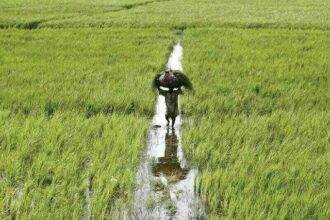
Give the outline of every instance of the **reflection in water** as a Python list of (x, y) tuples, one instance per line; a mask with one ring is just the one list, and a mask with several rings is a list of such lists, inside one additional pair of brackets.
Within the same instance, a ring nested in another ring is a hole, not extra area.
[[(181, 115), (176, 117), (175, 129), (169, 130), (165, 119), (166, 107), (164, 95), (158, 95), (153, 122), (148, 134), (147, 146), (137, 173), (137, 187), (134, 196), (134, 202), (132, 212), (128, 218), (133, 219), (199, 219), (205, 219), (205, 213), (204, 208), (199, 198), (194, 191), (195, 179), (197, 175), (197, 170), (189, 167), (183, 153), (181, 146), (181, 137), (180, 133), (181, 125)], [(167, 69), (182, 71), (182, 56), (183, 50), (179, 42), (174, 47), (166, 66)]]
[[(151, 127), (148, 134), (147, 147), (138, 170), (137, 177), (137, 188), (135, 192), (133, 208), (131, 219), (205, 219), (205, 213), (201, 202), (194, 189), (195, 181), (197, 174), (197, 169), (190, 168), (184, 156), (181, 144), (181, 121), (180, 114), (176, 119), (178, 123), (175, 125), (175, 129), (169, 129), (166, 125), (166, 121), (163, 114), (156, 114), (153, 121), (154, 126)], [(163, 105), (163, 99), (159, 97), (156, 107)]]
[(174, 182), (185, 179), (186, 176), (189, 171), (189, 169), (181, 167), (177, 154), (178, 146), (178, 140), (174, 130), (170, 134), (169, 130), (166, 134), (165, 139), (165, 154), (163, 157), (159, 157), (157, 162), (153, 165), (153, 174), (157, 177), (161, 176), (162, 175)]

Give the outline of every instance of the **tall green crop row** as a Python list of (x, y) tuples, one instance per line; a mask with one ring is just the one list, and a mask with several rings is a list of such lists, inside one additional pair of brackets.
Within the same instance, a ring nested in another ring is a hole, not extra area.
[(271, 0), (267, 1), (251, 0), (170, 0), (162, 0), (102, 1), (104, 0), (92, 1), (87, 0), (81, 1), (74, 0), (64, 1), (44, 1), (38, 0), (29, 2), (18, 0), (7, 0), (0, 3), (0, 27), (11, 27), (31, 29), (43, 27), (61, 28), (66, 27), (126, 27), (137, 28), (164, 27), (168, 28), (201, 27), (233, 27), (256, 28), (289, 28), (318, 29), (329, 30), (329, 0), (294, 0), (290, 1), (282, 0)]
[(151, 89), (150, 78), (162, 68), (168, 52), (167, 48), (172, 42), (171, 33), (163, 29), (137, 30), (121, 29), (108, 30), (88, 29), (46, 29), (30, 31), (29, 30), (0, 30), (0, 42), (2, 50), (0, 52), (0, 105), (1, 111), (0, 128), (0, 218), (71, 218), (78, 219), (91, 213), (94, 218), (116, 216), (131, 203), (134, 188), (135, 172), (145, 141), (145, 134), (153, 108), (154, 95)]
[(1, 218), (13, 217), (28, 218), (80, 218), (84, 215), (87, 201), (85, 193), (88, 187), (87, 182), (88, 178), (92, 180), (91, 189), (91, 201), (93, 213), (97, 217), (110, 215), (113, 207), (117, 200), (124, 202), (130, 201), (135, 177), (134, 169), (137, 165), (140, 153), (143, 147), (147, 119), (130, 116), (123, 116), (115, 115), (108, 117), (100, 115), (88, 119), (75, 113), (66, 113), (56, 114), (50, 120), (45, 116), (36, 116), (12, 115), (7, 111), (1, 111), (1, 118), (1, 156), (0, 169), (1, 175), (0, 200)]
[(0, 63), (0, 107), (25, 114), (45, 114), (49, 116), (59, 110), (70, 110), (77, 111), (89, 117), (98, 113), (109, 114), (114, 112), (135, 113), (146, 116), (152, 115), (153, 103), (153, 95), (150, 80), (156, 72), (161, 69), (168, 52), (167, 48), (172, 42), (171, 33), (165, 29), (137, 29), (133, 30), (125, 29), (104, 30), (92, 29), (41, 29), (32, 31), (8, 30), (0, 30)]
[(328, 102), (329, 40), (329, 34), (322, 32), (316, 32), (277, 30), (190, 29), (185, 32), (184, 48), (185, 46), (184, 68), (194, 84), (195, 94), (186, 96), (182, 102), (187, 115), (193, 119), (193, 126), (185, 126), (183, 137), (184, 141), (183, 145), (190, 159), (196, 162), (201, 171), (197, 188), (206, 202), (211, 219), (220, 217), (233, 218), (313, 218), (326, 219), (329, 215), (329, 171), (329, 121)]
[(42, 1), (5, 0), (0, 3), (0, 218), (80, 218), (87, 215), (90, 202), (92, 218), (121, 218), (132, 198), (135, 172), (144, 143), (146, 130), (153, 111), (154, 95), (150, 88), (151, 78), (164, 67), (173, 39), (172, 32), (183, 33), (184, 59), (184, 70), (193, 82), (195, 92), (182, 96), (181, 105), (187, 120), (183, 136), (183, 146), (190, 161), (198, 166), (200, 174), (196, 188), (204, 200), (210, 218), (298, 218), (329, 219), (329, 118), (329, 0), (258, 1), (254, 0), (209, 0), (205, 1), (179, 0), (128, 0), (94, 1), (60, 0)]

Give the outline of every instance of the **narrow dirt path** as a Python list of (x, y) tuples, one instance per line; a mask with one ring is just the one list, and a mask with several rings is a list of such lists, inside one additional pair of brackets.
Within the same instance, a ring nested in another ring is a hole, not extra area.
[[(196, 168), (191, 168), (184, 156), (181, 144), (181, 126), (182, 122), (181, 115), (177, 117), (174, 129), (169, 128), (166, 124), (165, 114), (166, 108), (164, 96), (158, 95), (153, 122), (148, 134), (147, 146), (137, 173), (137, 188), (135, 192), (132, 215), (132, 219), (206, 219), (204, 208), (198, 196), (194, 190), (195, 180), (198, 172)], [(166, 67), (173, 70), (178, 70), (182, 71), (182, 65), (183, 49), (179, 42), (174, 46)]]

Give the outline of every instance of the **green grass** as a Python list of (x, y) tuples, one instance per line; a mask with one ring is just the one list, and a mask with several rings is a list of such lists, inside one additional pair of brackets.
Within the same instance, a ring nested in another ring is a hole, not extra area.
[(42, 29), (33, 31), (9, 30), (0, 30), (0, 64), (0, 107), (6, 109), (27, 114), (34, 114), (43, 113), (49, 116), (58, 110), (74, 110), (89, 116), (99, 113), (108, 114), (113, 112), (124, 113), (135, 113), (144, 116), (151, 116), (153, 112), (153, 95), (150, 80), (156, 72), (161, 69), (168, 52), (168, 48), (172, 41), (171, 33), (165, 29), (137, 29), (133, 30), (123, 29), (106, 30), (90, 29)]
[(80, 219), (86, 212), (85, 192), (91, 179), (91, 210), (93, 218), (122, 218), (123, 212), (131, 204), (136, 170), (146, 139), (145, 133), (153, 113), (154, 95), (150, 88), (151, 78), (163, 68), (174, 40), (173, 34), (183, 31), (184, 69), (191, 79), (195, 89), (194, 93), (184, 95), (180, 103), (187, 120), (183, 134), (183, 147), (190, 162), (198, 166), (200, 173), (196, 187), (205, 202), (208, 215), (211, 219), (225, 218), (252, 219), (329, 219), (330, 194), (329, 187), (329, 81), (329, 28), (330, 14), (329, 1), (296, 0), (292, 1), (227, 0), (215, 1), (117, 0), (107, 1), (47, 0), (5, 0), (0, 3), (0, 219), (38, 218)]
[(80, 1), (72, 0), (63, 2), (61, 1), (41, 1), (39, 0), (25, 3), (17, 1), (5, 1), (0, 12), (0, 26), (5, 27), (31, 28), (44, 27), (110, 27), (114, 26), (139, 27), (201, 27), (205, 26), (222, 27), (237, 27), (260, 28), (264, 27), (281, 28), (298, 28), (329, 29), (330, 4), (329, 0), (295, 0), (291, 1), (279, 0), (264, 1), (256, 0), (247, 1), (243, 0), (209, 0), (205, 1), (185, 0), (175, 0), (171, 1), (161, 0), (127, 1)]
[(275, 110), (282, 110), (303, 111), (314, 110), (327, 111), (328, 91), (329, 65), (328, 61), (330, 46), (330, 33), (321, 31), (264, 30), (222, 29), (190, 29), (185, 31), (184, 46), (185, 50), (184, 61), (184, 68), (191, 78), (196, 88), (196, 92), (189, 103), (188, 107), (184, 101), (184, 109), (195, 114), (203, 115), (213, 113), (220, 115), (255, 114), (262, 115), (271, 113)]
[(100, 115), (88, 119), (78, 114), (69, 112), (56, 114), (50, 119), (45, 116), (27, 116), (19, 114), (14, 115), (7, 111), (1, 111), (0, 118), (0, 128), (1, 152), (0, 169), (3, 179), (0, 183), (0, 215), (1, 219), (16, 217), (21, 218), (54, 218), (58, 219), (67, 218), (79, 219), (83, 216), (86, 200), (84, 194), (87, 187), (87, 178), (92, 178), (92, 189), (93, 197), (91, 201), (93, 216), (98, 218), (111, 215), (115, 204), (120, 204), (131, 199), (135, 175), (133, 171), (137, 165), (140, 153), (143, 148), (143, 141), (147, 124), (146, 119), (133, 116), (126, 116), (114, 115), (107, 117)]
[(32, 29), (37, 27), (41, 23), (54, 20), (69, 19), (73, 18), (118, 11), (119, 10), (124, 10), (136, 4), (143, 4), (145, 0), (114, 0), (110, 1), (100, 0), (91, 2), (90, 0), (85, 0), (81, 1), (75, 0), (67, 0), (63, 1), (59, 0), (49, 0), (45, 1), (35, 0), (24, 1), (20, 0), (5, 0), (0, 2), (0, 27), (12, 27)]
[(31, 30), (0, 30), (1, 57), (0, 82), (1, 133), (0, 137), (1, 161), (0, 166), (1, 182), (0, 201), (1, 218), (81, 218), (85, 212), (85, 193), (88, 177), (92, 178), (92, 216), (98, 218), (121, 215), (123, 207), (127, 208), (132, 198), (132, 192), (134, 188), (135, 172), (145, 141), (145, 134), (153, 108), (153, 96), (150, 80), (154, 73), (161, 69), (168, 52), (167, 48), (172, 42), (171, 32), (161, 29), (136, 30), (121, 29), (107, 30), (89, 29)]
[(195, 85), (195, 94), (184, 98), (183, 108), (194, 121), (194, 126), (187, 126), (184, 130), (183, 145), (190, 159), (196, 162), (202, 172), (198, 182), (198, 189), (206, 200), (210, 217), (216, 219), (220, 217), (233, 218), (260, 218), (327, 219), (329, 215), (329, 160), (330, 156), (329, 145), (329, 116), (328, 107), (329, 38), (329, 33), (315, 31), (259, 30), (219, 29), (190, 29), (185, 32), (185, 58), (184, 66)]

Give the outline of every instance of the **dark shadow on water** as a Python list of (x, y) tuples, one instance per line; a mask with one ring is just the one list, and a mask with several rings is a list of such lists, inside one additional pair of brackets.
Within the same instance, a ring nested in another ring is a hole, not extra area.
[(184, 155), (184, 152), (181, 145), (181, 123), (179, 123), (175, 130), (164, 126), (159, 126), (153, 125), (148, 132), (147, 146), (137, 172), (137, 185), (134, 197), (133, 209), (129, 219), (205, 219), (206, 217), (204, 208), (199, 196), (195, 191), (195, 182), (198, 172), (196, 168), (190, 166)]
[(168, 129), (165, 138), (165, 153), (164, 157), (159, 157), (157, 162), (153, 165), (152, 170), (154, 176), (158, 177), (162, 175), (174, 182), (185, 179), (189, 171), (189, 169), (181, 167), (177, 154), (178, 146), (178, 139), (176, 135), (174, 130), (170, 131)]

